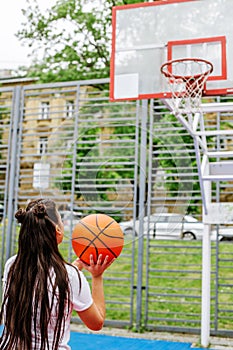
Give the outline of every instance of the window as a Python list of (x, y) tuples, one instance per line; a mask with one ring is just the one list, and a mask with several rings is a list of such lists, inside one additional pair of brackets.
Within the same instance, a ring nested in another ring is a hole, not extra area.
[(182, 215), (172, 215), (168, 217), (168, 222), (170, 222), (173, 223), (171, 222), (178, 223), (182, 223), (183, 219)]
[(66, 103), (66, 118), (72, 118), (74, 115), (74, 108), (75, 110), (74, 101), (72, 100), (67, 100)]
[(48, 142), (48, 138), (46, 137), (41, 137), (39, 141), (38, 149), (38, 153), (41, 154), (41, 155), (46, 153), (47, 151)]
[(49, 106), (50, 108), (49, 104), (50, 105), (48, 101), (44, 101), (42, 102), (41, 103), (41, 112), (39, 118), (39, 119), (43, 120), (45, 119), (49, 119)]
[(153, 222), (163, 222), (161, 223), (165, 222), (168, 222), (168, 217), (164, 215), (161, 215), (157, 214), (159, 215), (152, 214), (150, 218), (150, 221)]

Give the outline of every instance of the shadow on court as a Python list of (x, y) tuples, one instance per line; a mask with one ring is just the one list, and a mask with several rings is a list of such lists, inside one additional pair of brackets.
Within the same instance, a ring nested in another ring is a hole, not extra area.
[(172, 342), (168, 341), (156, 340), (151, 340), (131, 338), (127, 338), (123, 337), (93, 334), (87, 334), (75, 332), (71, 332), (71, 337), (69, 345), (72, 347), (72, 350), (76, 350), (80, 349), (91, 350), (97, 349), (105, 350), (153, 350), (153, 349), (158, 350), (204, 350), (200, 348), (193, 348), (191, 343)]

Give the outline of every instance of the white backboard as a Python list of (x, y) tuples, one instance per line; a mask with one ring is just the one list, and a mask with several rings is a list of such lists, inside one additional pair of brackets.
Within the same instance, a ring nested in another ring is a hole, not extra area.
[(208, 60), (213, 64), (214, 68), (207, 82), (205, 95), (212, 95), (233, 94), (233, 64), (229, 64), (233, 61), (233, 0), (167, 0), (161, 1), (148, 2), (114, 7), (112, 14), (112, 46), (110, 84), (110, 100), (153, 98), (162, 98), (169, 97), (169, 91), (167, 87), (166, 80), (160, 71), (161, 65), (170, 59), (187, 58), (200, 58)]

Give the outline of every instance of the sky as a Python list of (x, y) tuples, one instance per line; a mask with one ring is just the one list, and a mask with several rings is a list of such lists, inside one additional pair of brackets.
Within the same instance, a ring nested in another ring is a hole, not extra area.
[[(21, 23), (25, 21), (23, 14), (21, 13), (21, 9), (28, 7), (26, 0), (1, 0), (0, 11), (0, 69), (15, 69), (19, 66), (26, 65), (30, 64), (30, 60), (27, 56), (30, 51), (27, 47), (23, 47), (21, 42), (15, 37), (15, 33), (21, 28)], [(44, 10), (53, 5), (57, 1), (53, 0), (37, 0), (40, 7)]]

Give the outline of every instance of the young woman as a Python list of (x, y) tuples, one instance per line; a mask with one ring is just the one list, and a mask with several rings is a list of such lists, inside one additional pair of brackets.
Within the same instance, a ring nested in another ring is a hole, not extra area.
[[(4, 322), (4, 329), (0, 341), (0, 350), (53, 350), (70, 349), (68, 343), (70, 336), (70, 323), (72, 310), (76, 310), (79, 316), (86, 326), (93, 330), (101, 330), (105, 317), (105, 307), (103, 285), (103, 273), (113, 262), (108, 263), (107, 257), (102, 261), (101, 255), (95, 265), (92, 256), (90, 256), (90, 265), (86, 265), (77, 259), (72, 265), (65, 262), (58, 250), (58, 244), (62, 242), (64, 230), (60, 215), (54, 202), (48, 199), (38, 199), (29, 203), (26, 210), (20, 209), (16, 212), (15, 216), (21, 225), (18, 243), (18, 253), (7, 261), (4, 269), (3, 286), (4, 291), (2, 308), (0, 315)], [(86, 269), (92, 274), (92, 293), (84, 275), (77, 267)]]

